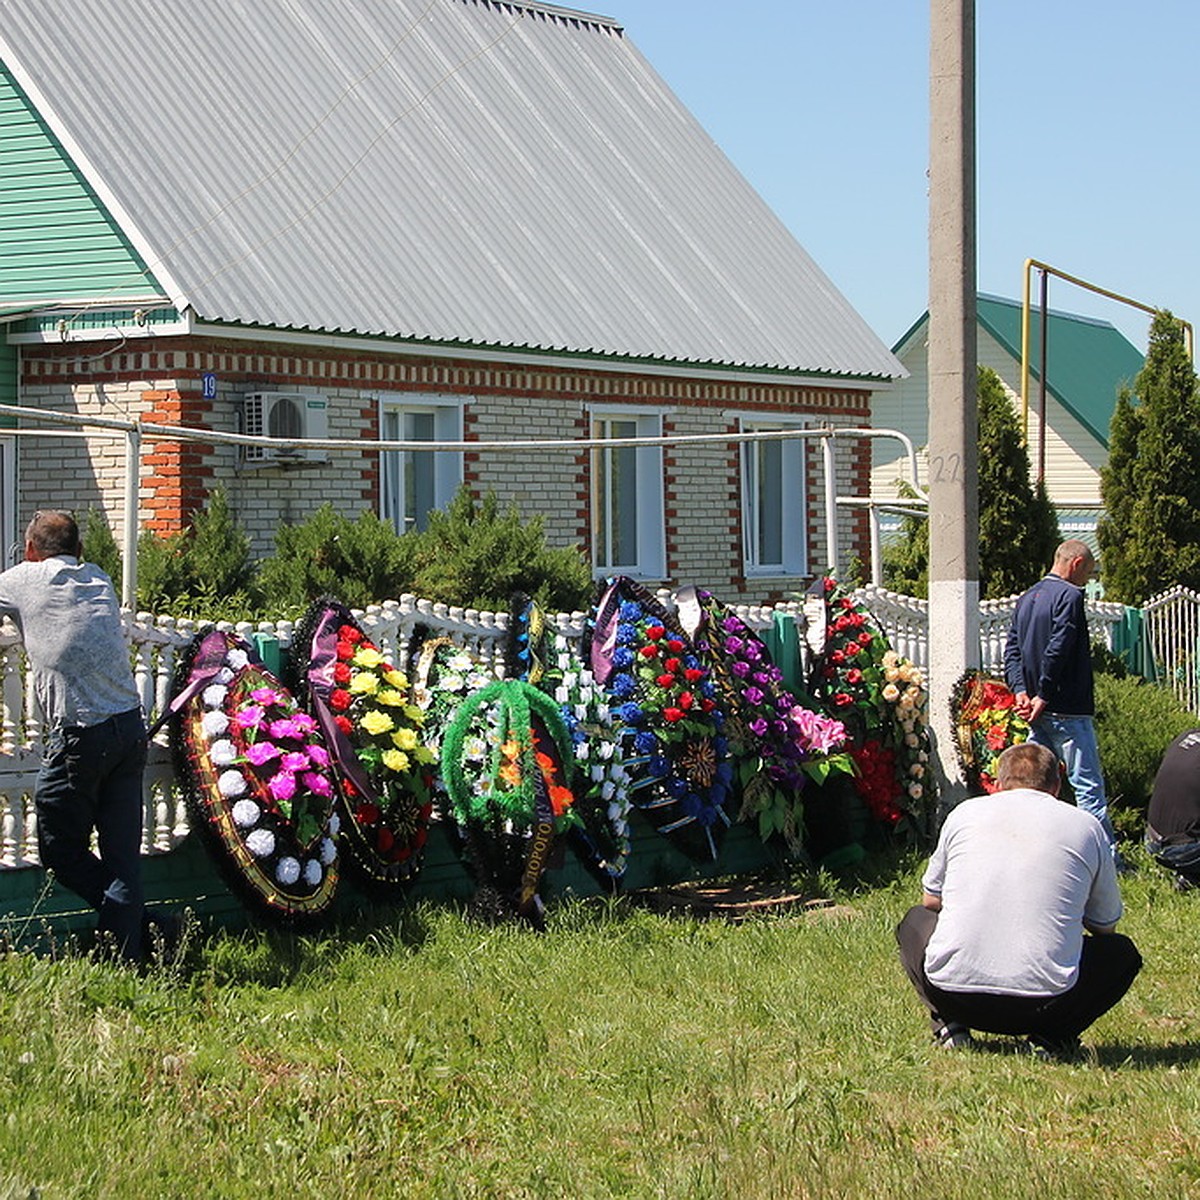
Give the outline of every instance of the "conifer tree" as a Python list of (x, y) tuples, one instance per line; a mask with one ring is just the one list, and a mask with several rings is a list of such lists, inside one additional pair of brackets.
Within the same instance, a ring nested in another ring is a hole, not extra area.
[(1175, 584), (1200, 589), (1200, 387), (1184, 342), (1183, 325), (1165, 310), (1154, 317), (1145, 364), (1135, 381), (1133, 393), (1121, 393), (1110, 427), (1109, 461), (1101, 471), (1101, 492), (1106, 512), (1098, 531), (1106, 598), (1138, 605)]
[[(979, 367), (977, 388), (979, 461), (978, 492), (980, 531), (980, 593), (983, 598), (999, 598), (1018, 593), (1042, 576), (1051, 563), (1059, 537), (1057, 517), (1042, 484), (1031, 485), (1028, 451), (1022, 443), (1016, 414), (998, 375), (991, 368)], [(885, 555), (885, 584), (892, 589), (923, 598), (927, 593), (928, 567), (928, 523), (924, 517), (904, 517), (901, 538)]]

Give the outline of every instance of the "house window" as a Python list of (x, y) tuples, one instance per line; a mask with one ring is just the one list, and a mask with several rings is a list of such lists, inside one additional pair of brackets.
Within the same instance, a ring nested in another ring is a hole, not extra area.
[[(663, 482), (661, 446), (620, 446), (609, 449), (594, 449), (591, 455), (591, 495), (593, 562), (596, 575), (622, 574), (649, 579), (662, 579), (665, 574), (665, 542), (663, 522)], [(591, 425), (591, 438), (618, 439), (660, 436), (662, 428), (660, 413), (620, 411), (593, 411)]]
[[(426, 529), (429, 513), (449, 503), (463, 479), (462, 453), (454, 451), (397, 450), (382, 452), (380, 465), (381, 509), (384, 518), (391, 521), (398, 533)], [(381, 405), (380, 424), (382, 440), (411, 442), (428, 441), (459, 441), (462, 437), (462, 410), (458, 404), (430, 403), (394, 403), (384, 400)]]
[[(744, 571), (748, 575), (802, 575), (807, 573), (807, 521), (803, 442), (800, 438), (741, 442), (741, 475)], [(766, 432), (800, 427), (779, 422), (741, 420), (743, 432)]]

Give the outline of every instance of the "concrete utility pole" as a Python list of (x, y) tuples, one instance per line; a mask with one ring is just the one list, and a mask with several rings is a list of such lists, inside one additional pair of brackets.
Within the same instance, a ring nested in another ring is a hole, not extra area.
[(978, 487), (976, 325), (974, 0), (931, 0), (929, 275), (929, 540), (930, 720), (935, 743), (943, 807), (956, 803), (965, 791), (955, 755), (949, 696), (959, 676), (979, 663)]

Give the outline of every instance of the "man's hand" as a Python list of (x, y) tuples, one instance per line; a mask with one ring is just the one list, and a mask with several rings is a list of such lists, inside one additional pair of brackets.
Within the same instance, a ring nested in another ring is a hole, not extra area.
[(1017, 716), (1028, 721), (1028, 715), (1031, 703), (1030, 698), (1025, 691), (1020, 691), (1015, 694), (1015, 699), (1014, 710)]
[(1026, 720), (1031, 724), (1035, 723), (1047, 708), (1047, 701), (1043, 698), (1039, 696), (1032, 698), (1029, 704), (1029, 710)]
[(922, 899), (922, 906), (930, 911), (939, 912), (942, 907), (941, 897), (932, 893), (924, 892)]

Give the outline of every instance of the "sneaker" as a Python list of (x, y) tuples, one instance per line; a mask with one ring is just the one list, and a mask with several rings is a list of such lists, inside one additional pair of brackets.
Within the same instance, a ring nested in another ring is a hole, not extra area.
[(1053, 1039), (1038, 1035), (1030, 1035), (1025, 1041), (1025, 1050), (1032, 1056), (1042, 1061), (1055, 1062), (1070, 1062), (1077, 1061), (1083, 1056), (1084, 1048), (1078, 1037), (1063, 1039)]
[(961, 1024), (953, 1022), (947, 1022), (933, 1032), (933, 1041), (936, 1046), (947, 1049), (966, 1049), (973, 1048), (975, 1044), (969, 1028)]
[(1188, 892), (1196, 889), (1198, 885), (1195, 880), (1188, 876), (1181, 873), (1175, 873), (1173, 881), (1174, 889), (1178, 892)]

